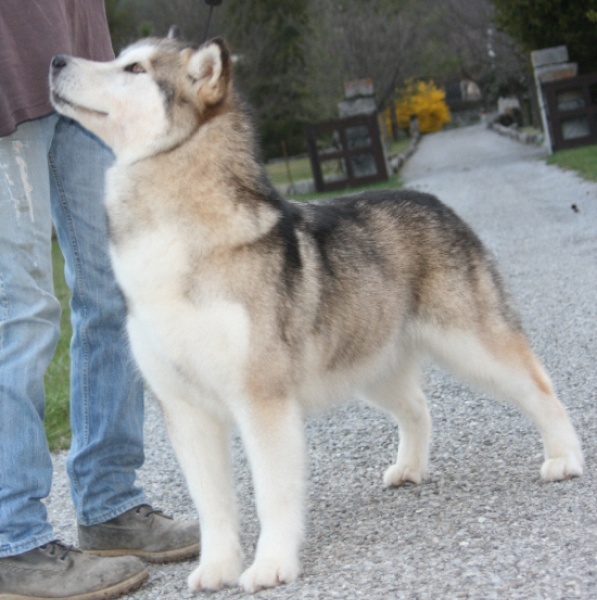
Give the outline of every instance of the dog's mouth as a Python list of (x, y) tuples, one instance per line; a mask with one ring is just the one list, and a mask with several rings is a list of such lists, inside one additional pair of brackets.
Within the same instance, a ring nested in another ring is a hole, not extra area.
[(109, 113), (100, 110), (88, 108), (73, 102), (62, 96), (55, 91), (52, 91), (52, 101), (55, 106), (66, 106), (77, 112), (102, 117), (107, 117)]

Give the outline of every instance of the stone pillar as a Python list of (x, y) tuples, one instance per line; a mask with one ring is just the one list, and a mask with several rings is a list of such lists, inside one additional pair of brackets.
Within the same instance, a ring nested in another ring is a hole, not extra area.
[(578, 72), (578, 64), (569, 62), (567, 47), (564, 45), (531, 52), (531, 60), (534, 72), (534, 78), (536, 87), (539, 106), (544, 132), (545, 143), (549, 151), (553, 152), (547, 107), (541, 86), (544, 83), (566, 78), (575, 77)]
[[(337, 104), (340, 118), (347, 118), (360, 115), (371, 115), (377, 113), (377, 105), (374, 95), (374, 84), (371, 78), (344, 82), (344, 100)], [(357, 177), (364, 177), (376, 173), (377, 169), (374, 156), (369, 153), (364, 153), (352, 159), (354, 172)], [(350, 148), (366, 147), (371, 146), (372, 141), (369, 137), (370, 133), (366, 127), (352, 127), (345, 130), (348, 144)], [(384, 160), (387, 164), (384, 151)]]
[(374, 89), (373, 80), (369, 78), (344, 83), (344, 87), (345, 99), (338, 104), (338, 113), (340, 118), (343, 118), (358, 115), (366, 115), (371, 114), (377, 111), (377, 105), (374, 96)]

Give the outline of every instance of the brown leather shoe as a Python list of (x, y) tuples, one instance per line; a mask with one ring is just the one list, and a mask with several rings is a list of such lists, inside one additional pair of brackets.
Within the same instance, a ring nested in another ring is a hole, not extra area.
[(135, 590), (141, 586), (148, 578), (148, 573), (142, 561), (132, 556), (113, 558), (102, 558), (91, 556), (58, 541), (54, 541), (29, 551), (15, 556), (0, 558), (0, 600), (40, 600), (56, 599), (67, 600), (103, 600), (112, 599)]
[(107, 522), (91, 526), (78, 526), (79, 545), (84, 551), (101, 556), (113, 556), (132, 555), (140, 557), (150, 562), (161, 563), (179, 561), (198, 557), (200, 547), (198, 521), (176, 521), (148, 505), (140, 505)]

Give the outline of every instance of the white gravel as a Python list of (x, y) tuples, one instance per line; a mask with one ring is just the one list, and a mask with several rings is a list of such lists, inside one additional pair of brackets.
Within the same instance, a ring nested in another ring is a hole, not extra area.
[[(473, 392), (434, 368), (429, 368), (426, 386), (434, 425), (430, 482), (426, 484), (387, 491), (381, 487), (381, 473), (393, 459), (398, 435), (390, 419), (371, 409), (354, 404), (308, 421), (311, 472), (308, 540), (303, 551), (304, 572), (296, 583), (258, 594), (262, 599), (452, 599), (597, 599), (597, 481), (595, 475), (597, 377), (595, 373), (597, 304), (597, 185), (544, 163), (541, 149), (525, 146), (478, 126), (426, 136), (401, 174), (408, 186), (437, 194), (471, 224), (498, 257), (537, 353), (542, 357), (583, 440), (586, 457), (586, 474), (578, 480), (546, 485), (539, 480), (542, 450), (538, 435), (521, 414)], [(153, 503), (180, 518), (194, 517), (194, 510), (165, 435), (158, 409), (150, 399), (147, 409), (147, 462), (139, 476)], [(150, 565), (151, 580), (129, 600), (164, 600), (196, 597), (185, 588), (191, 563), (160, 566)], [(76, 543), (76, 532), (64, 468), (65, 454), (55, 456), (55, 482), (48, 506), (58, 534), (67, 542)], [(250, 481), (240, 447), (235, 440), (239, 493), (246, 554), (251, 556), (258, 533)], [(214, 600), (243, 597), (237, 588), (209, 595)]]

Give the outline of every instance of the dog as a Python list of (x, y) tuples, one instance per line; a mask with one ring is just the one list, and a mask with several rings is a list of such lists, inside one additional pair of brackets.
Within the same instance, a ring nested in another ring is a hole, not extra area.
[[(53, 58), (50, 70), (51, 96), (56, 111), (79, 122), (113, 149), (116, 161), (105, 177), (112, 265), (128, 305), (127, 328), (133, 355), (148, 386), (160, 401), (172, 443), (200, 517), (202, 544), (201, 562), (188, 578), (192, 590), (215, 590), (238, 583), (247, 593), (295, 580), (300, 573), (299, 552), (304, 536), (306, 469), (303, 417), (308, 410), (331, 406), (357, 394), (396, 417), (400, 436), (396, 460), (382, 475), (385, 487), (422, 482), (427, 474), (431, 423), (420, 381), (420, 361), (428, 357), (475, 386), (515, 405), (534, 422), (542, 438), (545, 458), (540, 473), (543, 480), (554, 481), (582, 475), (583, 455), (577, 435), (541, 364), (533, 354), (492, 257), (472, 230), (449, 208), (431, 195), (409, 190), (371, 191), (336, 199), (305, 203), (285, 201), (271, 186), (259, 157), (253, 123), (234, 86), (230, 49), (219, 37), (197, 47), (178, 40), (149, 38), (130, 45), (113, 62), (99, 63), (62, 55)], [(260, 530), (253, 564), (244, 570), (230, 460), (230, 427), (238, 427), (253, 476)]]

